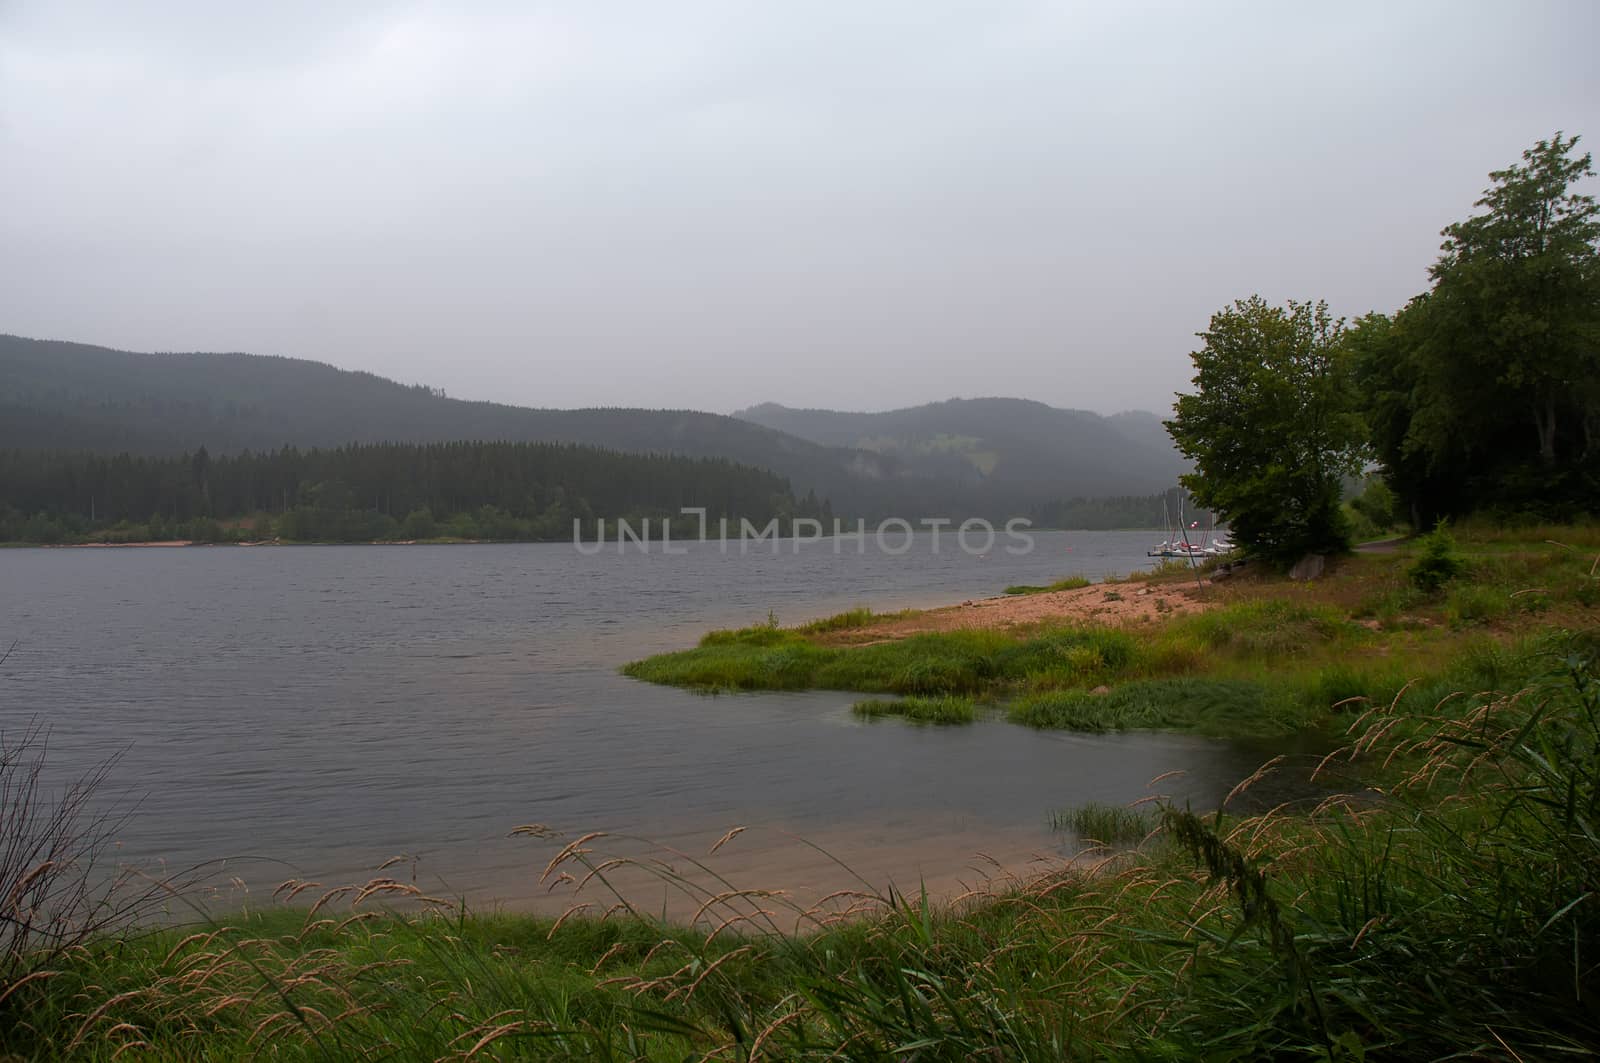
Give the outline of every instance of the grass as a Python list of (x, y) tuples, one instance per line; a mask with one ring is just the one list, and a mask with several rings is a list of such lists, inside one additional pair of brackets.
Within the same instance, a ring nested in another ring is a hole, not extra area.
[(693, 650), (657, 656), (624, 667), (625, 674), (647, 681), (710, 690), (830, 689), (906, 695), (968, 695), (1000, 691), (1020, 683), (1080, 682), (1099, 678), (1129, 666), (1138, 652), (1134, 639), (1126, 633), (1106, 629), (1061, 627), (1043, 629), (1026, 638), (989, 630), (939, 632), (865, 645), (843, 646), (821, 644), (798, 631), (760, 626), (739, 631), (711, 633)]
[(1141, 729), (1181, 730), (1220, 736), (1281, 735), (1299, 730), (1313, 714), (1304, 713), (1263, 685), (1247, 680), (1177, 678), (1134, 681), (1101, 694), (1075, 690), (1045, 692), (1021, 697), (1008, 706), (1008, 717), (1014, 722), (1038, 728), (1099, 732)]
[(876, 613), (868, 607), (860, 607), (804, 624), (795, 629), (801, 634), (813, 635), (860, 629), (882, 621), (899, 619), (914, 615), (918, 611), (909, 609), (888, 613)]
[(1072, 808), (1056, 812), (1051, 815), (1051, 829), (1073, 832), (1082, 839), (1105, 845), (1126, 845), (1141, 842), (1156, 829), (1159, 817), (1147, 809), (1091, 802)]
[[(1192, 672), (1248, 672), (1281, 665), (1284, 655), (1328, 656), (1370, 638), (1371, 633), (1330, 607), (1268, 600), (1244, 602), (1204, 613), (1172, 618), (1142, 638), (1127, 630), (1085, 625), (1043, 626), (1021, 633), (992, 630), (955, 630), (859, 645), (836, 645), (817, 641), (808, 630), (763, 626), (709, 633), (696, 649), (654, 657), (626, 666), (625, 673), (639, 679), (712, 691), (828, 689), (929, 698), (1015, 698), (1008, 715), (1015, 723), (1096, 731), (1157, 727), (1216, 735), (1273, 735), (1313, 724), (1329, 705), (1284, 696), (1246, 679), (1223, 675), (1207, 679)], [(1109, 697), (1090, 695), (1089, 690), (1103, 684), (1117, 684)]]
[(1005, 594), (1016, 596), (1037, 594), (1079, 589), (1092, 585), (1088, 578), (1081, 576), (1072, 576), (1055, 581), (1047, 585), (1032, 585), (1022, 584), (1005, 587)]
[(975, 706), (971, 697), (947, 696), (913, 696), (900, 699), (867, 699), (854, 704), (853, 711), (856, 715), (870, 719), (892, 716), (898, 716), (915, 723), (928, 723), (944, 725), (973, 723), (975, 716)]
[[(1084, 730), (1165, 729), (1222, 737), (1256, 737), (1341, 726), (1339, 702), (1386, 702), (1410, 682), (1419, 690), (1433, 690), (1450, 678), (1443, 662), (1472, 652), (1477, 639), (1512, 645), (1547, 627), (1584, 626), (1600, 606), (1600, 561), (1588, 549), (1560, 542), (1561, 534), (1583, 544), (1594, 538), (1593, 529), (1539, 529), (1552, 543), (1481, 532), (1470, 525), (1454, 531), (1451, 573), (1433, 592), (1417, 586), (1412, 575), (1420, 545), (1385, 555), (1357, 556), (1312, 584), (1291, 584), (1256, 571), (1207, 590), (1212, 607), (1201, 613), (1162, 615), (1156, 623), (1133, 629), (1067, 621), (1006, 630), (963, 629), (873, 638), (882, 617), (862, 609), (795, 629), (766, 625), (709, 634), (693, 649), (628, 664), (625, 673), (644, 680), (712, 691), (831, 689), (905, 697), (982, 699), (1008, 703), (1006, 719), (1031, 726)], [(1149, 579), (1188, 580), (1192, 575), (1186, 566)], [(1106, 597), (1125, 595), (1112, 585)]]

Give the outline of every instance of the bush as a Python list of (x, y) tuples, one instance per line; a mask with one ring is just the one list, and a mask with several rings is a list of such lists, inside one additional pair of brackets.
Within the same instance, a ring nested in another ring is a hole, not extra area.
[(1454, 538), (1450, 535), (1443, 521), (1435, 529), (1418, 540), (1420, 551), (1416, 561), (1407, 570), (1408, 577), (1413, 585), (1427, 593), (1435, 593), (1451, 580), (1462, 574), (1466, 568), (1466, 562), (1459, 552)]

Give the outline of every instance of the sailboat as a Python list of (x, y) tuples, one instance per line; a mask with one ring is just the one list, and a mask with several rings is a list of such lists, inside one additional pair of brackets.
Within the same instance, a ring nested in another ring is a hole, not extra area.
[(1178, 503), (1178, 521), (1174, 526), (1164, 498), (1163, 502), (1164, 518), (1168, 525), (1169, 538), (1147, 551), (1147, 556), (1159, 558), (1199, 559), (1224, 555), (1233, 550), (1235, 546), (1224, 537), (1211, 538), (1214, 532), (1214, 516), (1213, 528), (1202, 535), (1200, 544), (1189, 541), (1189, 531), (1199, 526), (1196, 521), (1186, 528), (1183, 521), (1182, 500), (1181, 496)]

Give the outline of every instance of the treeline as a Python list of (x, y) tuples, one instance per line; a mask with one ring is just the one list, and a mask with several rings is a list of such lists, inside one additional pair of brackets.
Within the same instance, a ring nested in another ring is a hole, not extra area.
[[(1576, 153), (1578, 138), (1558, 135), (1525, 151), (1520, 163), (1490, 174), (1490, 185), (1476, 204), (1482, 212), (1444, 228), (1440, 256), (1430, 271), (1432, 286), (1394, 315), (1368, 314), (1348, 327), (1321, 302), (1271, 306), (1257, 295), (1213, 314), (1195, 360), (1194, 392), (1180, 396), (1168, 429), (1197, 470), (1182, 481), (1203, 503), (1225, 514), (1237, 541), (1253, 552), (1290, 564), (1307, 553), (1336, 553), (1348, 547), (1353, 531), (1380, 532), (1399, 521), (1423, 531), (1446, 519), (1472, 514), (1519, 522), (1566, 521), (1600, 512), (1600, 203), (1575, 189), (1594, 176), (1591, 155)], [(1382, 480), (1352, 507), (1342, 504), (1345, 485), (1376, 462)]]
[(1576, 192), (1574, 186), (1593, 175), (1590, 156), (1574, 153), (1578, 138), (1557, 136), (1525, 152), (1522, 163), (1491, 175), (1493, 183), (1477, 204), (1484, 212), (1446, 228), (1440, 257), (1430, 272), (1434, 285), (1393, 316), (1374, 314), (1358, 321), (1344, 339), (1375, 452), (1388, 482), (1418, 524), (1473, 511), (1561, 520), (1600, 509), (1600, 211), (1593, 197)]
[(1184, 523), (1198, 522), (1201, 528), (1209, 528), (1213, 517), (1193, 502), (1185, 491), (1175, 488), (1164, 493), (1145, 496), (1076, 497), (1045, 504), (1034, 509), (1031, 516), (1036, 526), (1074, 530), (1166, 529), (1178, 522), (1181, 512)]
[(621, 453), (578, 445), (463, 442), (459, 443), (355, 445), (330, 449), (295, 449), (212, 457), (204, 448), (192, 454), (166, 458), (51, 451), (0, 450), (0, 541), (52, 543), (83, 541), (127, 542), (184, 539), (203, 541), (289, 540), (338, 542), (438, 538), (545, 540), (571, 538), (574, 519), (591, 524), (596, 518), (671, 518), (685, 531), (698, 522), (679, 513), (685, 507), (703, 507), (712, 521), (723, 516), (758, 521), (803, 517), (831, 520), (831, 508), (810, 494), (797, 501), (787, 481), (772, 473), (724, 460)]

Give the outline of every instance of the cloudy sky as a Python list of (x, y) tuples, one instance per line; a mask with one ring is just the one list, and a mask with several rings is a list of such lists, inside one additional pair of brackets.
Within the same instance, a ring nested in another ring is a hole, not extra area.
[(1178, 4), (908, 0), (424, 3), (148, 3), (0, 0), (0, 331), (144, 350), (243, 350), (313, 358), (443, 387), (455, 395), (541, 405), (686, 406), (725, 411), (763, 400), (861, 410), (965, 395), (1019, 395), (1097, 411), (1164, 407), (1188, 379), (1187, 353), (1210, 312), (1237, 296), (1325, 298), (1342, 314), (1394, 308), (1423, 287), (1442, 225), (1469, 212), (1488, 172), (1559, 128), (1600, 144), (1600, 5), (1590, 1), (1501, 3)]

